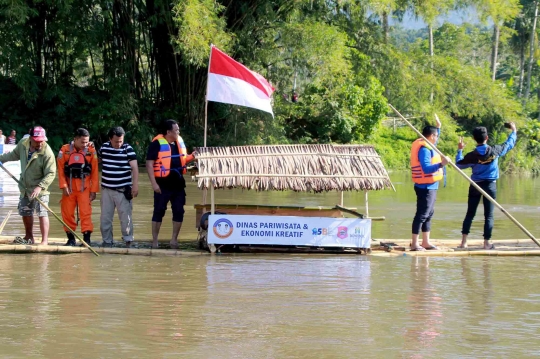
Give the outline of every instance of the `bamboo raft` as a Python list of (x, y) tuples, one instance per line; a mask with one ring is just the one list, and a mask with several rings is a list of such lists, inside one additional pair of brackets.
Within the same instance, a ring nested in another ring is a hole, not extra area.
[[(493, 241), (497, 248), (496, 250), (484, 250), (480, 248), (483, 242), (482, 240), (470, 240), (470, 249), (457, 249), (458, 241), (447, 240), (443, 241), (432, 241), (441, 249), (433, 251), (411, 252), (407, 248), (409, 240), (388, 240), (383, 242), (392, 242), (398, 245), (390, 253), (384, 246), (374, 245), (368, 255), (380, 257), (398, 257), (407, 256), (430, 257), (476, 257), (480, 256), (503, 257), (540, 256), (540, 250), (530, 239), (517, 239), (515, 240), (505, 240)], [(42, 254), (92, 254), (86, 247), (70, 247), (62, 246), (66, 239), (51, 238), (49, 246), (10, 244), (14, 237), (6, 236), (0, 236), (0, 254), (21, 254), (25, 253)], [(153, 256), (168, 257), (186, 257), (210, 255), (208, 251), (189, 249), (191, 250), (161, 249), (137, 248), (103, 248), (94, 246), (93, 249), (100, 254), (115, 255)], [(286, 248), (279, 248), (268, 249), (251, 247), (259, 253), (270, 254), (283, 254), (296, 253), (322, 255), (337, 254), (359, 255), (358, 251), (346, 251), (342, 252), (330, 251), (314, 248), (306, 248), (297, 250)], [(254, 252), (246, 247), (243, 253), (249, 255)], [(242, 255), (240, 252), (229, 255)], [(402, 248), (406, 249), (404, 251), (398, 250)]]

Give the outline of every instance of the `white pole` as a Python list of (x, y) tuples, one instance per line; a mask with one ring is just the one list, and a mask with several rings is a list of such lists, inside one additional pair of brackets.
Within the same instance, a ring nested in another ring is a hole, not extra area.
[(365, 217), (368, 218), (369, 218), (369, 214), (368, 199), (368, 191), (366, 190), (364, 191), (365, 205)]
[(344, 193), (345, 192), (341, 191), (341, 199), (340, 204), (343, 208), (344, 204)]
[[(207, 77), (207, 84), (205, 100), (205, 104), (204, 133), (204, 147), (207, 147), (207, 117), (208, 99), (207, 101), (208, 95), (208, 86), (210, 69), (212, 54), (212, 50), (214, 46), (215, 45), (211, 44), (211, 49), (209, 59)], [(203, 190), (202, 205), (206, 204), (207, 193), (207, 189), (205, 187)]]
[(212, 54), (212, 50), (214, 46), (215, 45), (211, 44), (211, 49), (209, 59), (207, 77), (207, 84), (205, 100), (205, 108), (204, 129), (204, 147), (207, 147), (207, 116), (208, 98), (209, 78), (210, 69)]
[(213, 178), (210, 182), (211, 188), (210, 187), (211, 199), (211, 214), (213, 215), (215, 212), (215, 206), (214, 189), (214, 181)]

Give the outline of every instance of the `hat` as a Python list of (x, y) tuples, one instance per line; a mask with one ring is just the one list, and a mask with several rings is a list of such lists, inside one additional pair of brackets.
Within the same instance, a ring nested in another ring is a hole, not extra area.
[(46, 141), (47, 141), (46, 133), (44, 129), (40, 126), (35, 126), (30, 133), (30, 137), (34, 140), (39, 142)]

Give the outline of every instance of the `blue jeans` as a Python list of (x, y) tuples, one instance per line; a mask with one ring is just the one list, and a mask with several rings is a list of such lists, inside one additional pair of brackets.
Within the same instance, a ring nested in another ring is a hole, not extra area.
[[(465, 219), (464, 220), (462, 230), (462, 234), (468, 235), (480, 201), (482, 195), (474, 186), (470, 185), (468, 199), (468, 207)], [(484, 197), (483, 199), (484, 211), (484, 216), (485, 220), (484, 225), (484, 240), (489, 240), (491, 239), (494, 222), (494, 204)], [(494, 199), (496, 198), (496, 181), (483, 181), (475, 183)]]
[(417, 197), (417, 207), (415, 216), (412, 225), (412, 234), (419, 234), (420, 230), (423, 232), (430, 232), (431, 228), (431, 220), (434, 213), (434, 207), (436, 199), (437, 194), (437, 190), (433, 190), (415, 187), (414, 187)]

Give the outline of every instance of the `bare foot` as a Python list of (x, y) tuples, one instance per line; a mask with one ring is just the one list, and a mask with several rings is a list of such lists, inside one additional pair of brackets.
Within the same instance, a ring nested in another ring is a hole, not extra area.
[(47, 246), (48, 245), (48, 241), (43, 241), (43, 239), (39, 245), (43, 246)]
[(468, 248), (468, 247), (467, 243), (463, 243), (463, 241), (461, 244), (457, 246), (457, 248), (461, 248), (464, 249)]
[(177, 249), (179, 248), (178, 243), (177, 241), (171, 241), (170, 244), (170, 248), (173, 249)]
[(494, 250), (495, 248), (495, 246), (491, 243), (488, 241), (484, 241), (484, 249), (489, 250)]
[(28, 242), (29, 245), (31, 245), (35, 244), (35, 242), (34, 238), (25, 238), (27, 237), (23, 238)]
[(153, 242), (152, 245), (152, 249), (158, 249), (159, 247), (159, 245), (157, 241), (155, 242)]

